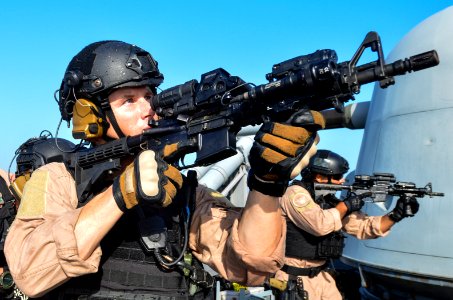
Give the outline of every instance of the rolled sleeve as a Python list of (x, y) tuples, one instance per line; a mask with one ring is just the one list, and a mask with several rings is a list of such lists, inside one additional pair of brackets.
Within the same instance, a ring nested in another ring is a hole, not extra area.
[(380, 228), (381, 220), (382, 216), (369, 216), (361, 212), (354, 212), (347, 216), (343, 219), (343, 223), (345, 232), (354, 236), (360, 239), (372, 239), (388, 235), (390, 231), (383, 233)]
[(76, 277), (85, 274), (93, 273), (97, 272), (102, 252), (100, 246), (98, 246), (88, 259), (84, 260), (80, 258), (78, 251), (76, 239), (74, 232), (74, 228), (81, 210), (77, 210), (76, 214), (69, 213), (64, 215), (55, 222), (55, 226), (53, 226), (52, 231), (53, 238), (56, 246), (56, 253), (59, 264), (67, 277)]
[(20, 208), (7, 236), (5, 243), (5, 255), (12, 275), (18, 287), (27, 295), (31, 297), (38, 297), (68, 280), (69, 278), (91, 273), (97, 272), (101, 254), (99, 245), (88, 259), (84, 260), (79, 257), (77, 249), (77, 243), (74, 232), (74, 228), (79, 216), (81, 209), (77, 209), (77, 199), (75, 189), (75, 183), (63, 164), (51, 163), (34, 172), (30, 180), (26, 185)]
[[(202, 262), (210, 266), (224, 278), (231, 281), (249, 285), (249, 286), (262, 284), (268, 275), (275, 272), (283, 266), (284, 258), (284, 245), (286, 233), (286, 224), (282, 221), (283, 230), (278, 245), (271, 255), (266, 257), (250, 255), (239, 239), (238, 228), (239, 222), (241, 215), (241, 209), (232, 207), (225, 198), (218, 193), (204, 187), (197, 189), (197, 205), (192, 220), (189, 244), (193, 254), (197, 258)], [(266, 238), (265, 234), (262, 238)]]
[[(286, 231), (286, 224), (282, 217), (282, 234), (276, 247), (272, 253), (268, 256), (261, 256), (251, 255), (248, 250), (240, 241), (238, 233), (238, 220), (235, 220), (232, 228), (230, 237), (226, 246), (225, 267), (227, 278), (231, 278), (232, 281), (243, 282), (249, 286), (262, 285), (265, 280), (269, 275), (278, 271), (284, 264), (284, 255)], [(262, 238), (266, 238), (265, 233)]]

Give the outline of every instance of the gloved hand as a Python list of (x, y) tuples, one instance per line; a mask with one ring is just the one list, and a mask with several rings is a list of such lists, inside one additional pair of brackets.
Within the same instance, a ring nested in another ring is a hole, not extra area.
[(351, 212), (358, 211), (363, 207), (364, 203), (365, 202), (361, 199), (364, 198), (360, 195), (357, 195), (353, 193), (351, 193), (347, 198), (343, 200), (343, 202), (346, 206), (348, 210), (347, 209), (347, 214), (350, 214)]
[(419, 208), (419, 204), (415, 197), (407, 197), (403, 195), (399, 198), (395, 207), (392, 212), (391, 211), (388, 215), (393, 222), (398, 222), (407, 217), (412, 217), (418, 212)]
[(145, 150), (139, 154), (131, 164), (127, 166), (123, 173), (114, 180), (113, 187), (113, 194), (118, 207), (123, 211), (130, 209), (140, 203), (157, 207), (165, 207), (169, 205), (179, 189), (182, 187), (183, 181), (181, 173), (174, 167), (165, 162), (158, 153), (150, 150)]
[(294, 178), (300, 173), (302, 169), (308, 165), (310, 157), (316, 153), (316, 147), (312, 147), (317, 135), (317, 130), (321, 129), (325, 127), (325, 121), (322, 115), (318, 111), (305, 110), (301, 110), (292, 115), (286, 123), (265, 122), (255, 136), (255, 141), (250, 151), (249, 160), (251, 167), (248, 179), (248, 187), (264, 194), (278, 197), (283, 195), (290, 180)]

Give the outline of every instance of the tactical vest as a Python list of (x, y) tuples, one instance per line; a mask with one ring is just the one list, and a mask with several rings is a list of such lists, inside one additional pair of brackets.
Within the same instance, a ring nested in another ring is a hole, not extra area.
[[(207, 299), (210, 289), (200, 290), (192, 296), (189, 290), (189, 286), (191, 282), (181, 269), (166, 269), (159, 264), (154, 254), (145, 250), (140, 237), (139, 222), (146, 222), (150, 220), (155, 222), (157, 218), (162, 221), (162, 225), (166, 228), (167, 238), (166, 252), (173, 257), (178, 256), (181, 250), (183, 240), (178, 220), (177, 205), (172, 206), (160, 211), (143, 210), (133, 209), (124, 214), (102, 241), (101, 246), (103, 252), (98, 272), (71, 279), (66, 283), (40, 299), (160, 299), (164, 300)], [(193, 267), (201, 269), (201, 264), (194, 259)], [(143, 211), (147, 217), (143, 220)]]
[[(289, 257), (307, 260), (321, 260), (340, 257), (344, 247), (344, 235), (339, 231), (333, 232), (324, 236), (315, 236), (301, 229), (288, 218), (287, 219), (286, 253), (284, 254)], [(323, 209), (327, 209), (335, 207), (335, 198), (338, 202), (334, 195), (330, 194), (329, 195), (316, 197), (315, 201)], [(315, 194), (312, 186), (300, 181), (294, 181), (294, 184), (298, 184), (307, 190), (311, 194), (312, 198), (315, 198)]]

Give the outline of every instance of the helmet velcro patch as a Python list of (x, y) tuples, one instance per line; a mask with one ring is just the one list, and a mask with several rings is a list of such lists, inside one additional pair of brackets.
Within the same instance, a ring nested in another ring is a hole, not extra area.
[(34, 172), (30, 179), (27, 183), (24, 188), (23, 195), (16, 217), (19, 218), (34, 218), (43, 216), (45, 214), (46, 210), (47, 193), (49, 178), (49, 171), (39, 169)]

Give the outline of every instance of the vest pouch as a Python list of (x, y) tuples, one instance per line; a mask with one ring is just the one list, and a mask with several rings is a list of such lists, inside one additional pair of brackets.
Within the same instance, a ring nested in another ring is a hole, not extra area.
[(345, 236), (341, 231), (337, 231), (328, 235), (318, 244), (317, 251), (317, 257), (322, 258), (337, 258), (341, 257), (345, 243), (344, 242)]

